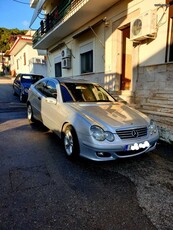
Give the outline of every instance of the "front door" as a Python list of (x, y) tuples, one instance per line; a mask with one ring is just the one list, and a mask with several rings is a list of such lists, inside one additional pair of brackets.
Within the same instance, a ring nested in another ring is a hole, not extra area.
[(132, 77), (132, 57), (133, 47), (133, 43), (134, 42), (130, 41), (130, 27), (126, 27), (126, 28), (122, 30), (122, 67), (121, 84), (121, 90), (130, 90)]

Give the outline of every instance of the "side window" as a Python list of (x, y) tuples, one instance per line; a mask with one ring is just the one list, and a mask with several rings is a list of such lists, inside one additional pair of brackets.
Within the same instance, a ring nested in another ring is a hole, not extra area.
[(17, 69), (19, 69), (19, 59), (17, 59)]
[(17, 75), (15, 79), (15, 82), (19, 82), (20, 80), (20, 75)]
[(35, 87), (40, 93), (44, 94), (44, 86), (46, 85), (46, 81), (45, 81), (38, 83)]
[(44, 88), (44, 94), (48, 97), (58, 98), (57, 97), (57, 91), (55, 83), (52, 81), (47, 81), (47, 83), (45, 87)]
[(93, 72), (93, 43), (91, 42), (89, 43), (84, 45), (80, 47), (80, 54), (81, 70), (81, 74), (85, 73), (89, 73)]
[(72, 102), (73, 100), (73, 99), (68, 90), (65, 86), (61, 85), (61, 90), (63, 101), (64, 102)]
[(93, 51), (88, 51), (88, 52), (81, 54), (81, 73), (88, 73), (93, 72)]
[(23, 54), (24, 61), (24, 65), (26, 65), (26, 53)]

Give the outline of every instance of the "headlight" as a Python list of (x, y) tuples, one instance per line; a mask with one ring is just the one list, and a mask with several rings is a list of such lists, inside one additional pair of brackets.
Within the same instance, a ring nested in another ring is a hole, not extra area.
[(152, 120), (151, 119), (150, 124), (148, 128), (150, 136), (151, 134), (152, 136), (152, 134), (157, 132), (157, 127), (154, 121)]
[(105, 134), (107, 140), (111, 142), (114, 141), (115, 138), (114, 137), (113, 133), (112, 133), (108, 131), (106, 131)]
[(96, 140), (100, 141), (104, 141), (105, 139), (105, 135), (104, 131), (101, 127), (97, 126), (93, 126), (90, 128), (91, 134)]
[(91, 131), (91, 135), (97, 140), (100, 141), (104, 141), (106, 139), (111, 142), (114, 141), (114, 136), (111, 132), (107, 131), (104, 131), (101, 127), (94, 125), (95, 126), (91, 126), (90, 131)]

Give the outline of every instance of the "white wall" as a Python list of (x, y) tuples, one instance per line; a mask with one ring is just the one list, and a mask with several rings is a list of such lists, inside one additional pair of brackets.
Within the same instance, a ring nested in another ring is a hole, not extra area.
[[(71, 61), (72, 68), (70, 69), (62, 69), (62, 76), (67, 76), (65, 77), (73, 76), (77, 76), (81, 75), (80, 62), (80, 47), (83, 46), (87, 45), (88, 43), (92, 43), (93, 47), (93, 63), (94, 61), (93, 68), (93, 72), (96, 74), (105, 72), (104, 71), (104, 63), (105, 59), (104, 54), (104, 46), (103, 48), (104, 42), (104, 30), (103, 25), (93, 28), (97, 35), (97, 37), (95, 36), (91, 30), (86, 33), (85, 33), (74, 39), (71, 37), (78, 32), (76, 30), (74, 34), (63, 39), (63, 42), (65, 42), (65, 46), (60, 49), (59, 49), (52, 53), (48, 52), (48, 56), (49, 60), (48, 65), (48, 75), (53, 76), (55, 75), (55, 70), (54, 66), (55, 62), (57, 56), (61, 55), (61, 51), (66, 47), (67, 47), (72, 50), (70, 51), (72, 52)], [(91, 21), (89, 25), (88, 23), (88, 27), (90, 25), (93, 23)], [(86, 28), (87, 24), (83, 27)], [(81, 30), (82, 32), (82, 27)]]
[[(125, 0), (127, 1), (119, 1), (116, 5), (112, 6), (109, 10), (100, 15), (92, 21), (80, 28), (81, 32), (83, 28), (86, 28), (102, 18), (106, 17), (109, 25), (105, 26), (106, 25), (102, 24), (95, 29), (97, 36), (94, 35), (91, 31), (87, 32), (75, 39), (72, 38), (73, 35), (78, 33), (79, 31), (74, 31), (74, 33), (67, 37), (62, 40), (62, 42), (65, 42), (66, 46), (72, 50), (72, 68), (68, 70), (62, 70), (62, 76), (76, 76), (80, 75), (80, 47), (81, 45), (91, 41), (93, 42), (94, 64), (94, 74), (103, 73), (117, 73), (120, 64), (118, 60), (119, 51), (121, 44), (120, 34), (116, 33), (116, 29), (114, 25), (117, 23), (118, 27), (121, 27), (128, 24), (137, 17), (148, 10), (153, 9), (157, 10), (157, 19), (158, 31), (156, 39), (145, 42), (137, 45), (138, 52), (133, 55), (138, 55), (133, 58), (139, 61), (138, 65), (143, 66), (164, 63), (165, 59), (165, 51), (166, 43), (168, 8), (167, 11), (165, 6), (161, 7), (155, 6), (157, 2), (154, 0), (135, 0), (131, 1)], [(48, 70), (50, 75), (53, 76), (55, 75), (54, 65), (54, 61), (57, 55), (61, 55), (61, 49), (49, 54)], [(159, 3), (161, 4), (165, 4), (165, 0), (160, 0)], [(100, 44), (102, 43), (104, 44), (105, 48)], [(117, 42), (120, 42), (118, 45)]]
[(161, 4), (165, 4), (165, 0), (158, 1), (158, 2), (154, 0), (149, 0), (147, 6), (144, 0), (140, 5), (141, 13), (145, 12), (148, 8), (154, 9), (156, 10), (157, 18), (157, 22), (158, 30), (156, 39), (148, 43), (147, 43), (140, 45), (139, 54), (140, 54), (139, 59), (140, 66), (145, 66), (150, 65), (161, 64), (165, 63), (165, 54), (166, 50), (167, 34), (168, 20), (168, 16), (169, 6), (167, 9), (166, 6), (155, 6), (153, 5), (157, 3)]
[[(47, 70), (45, 69), (45, 65), (42, 65), (38, 64), (34, 66), (31, 66), (30, 61), (33, 58), (44, 58), (44, 56), (39, 56), (37, 50), (32, 48), (32, 44), (26, 44), (16, 55), (11, 57), (12, 62), (11, 65), (11, 70), (16, 70), (16, 74), (21, 73), (26, 73), (35, 72), (39, 74), (45, 73), (44, 74), (44, 76), (47, 75)], [(24, 64), (24, 53), (26, 57), (26, 64)], [(17, 66), (17, 61), (18, 63), (18, 69)]]
[(42, 64), (32, 63), (31, 65), (30, 63), (29, 69), (30, 67), (30, 71), (29, 72), (40, 75), (44, 75), (42, 76), (47, 77), (47, 68), (46, 64)]

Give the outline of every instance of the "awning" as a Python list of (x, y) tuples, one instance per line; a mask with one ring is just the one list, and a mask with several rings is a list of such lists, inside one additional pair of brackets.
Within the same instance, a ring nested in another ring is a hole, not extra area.
[(74, 39), (78, 39), (77, 38), (90, 30), (92, 29), (90, 28), (93, 28), (99, 25), (106, 20), (104, 19), (102, 19), (92, 25), (87, 27), (73, 36)]
[(31, 27), (34, 22), (40, 13), (42, 9), (42, 7), (44, 3), (46, 0), (39, 0), (39, 1), (36, 7), (31, 20), (29, 28), (30, 27)]

